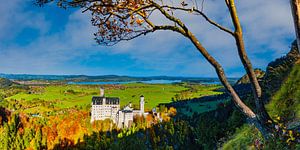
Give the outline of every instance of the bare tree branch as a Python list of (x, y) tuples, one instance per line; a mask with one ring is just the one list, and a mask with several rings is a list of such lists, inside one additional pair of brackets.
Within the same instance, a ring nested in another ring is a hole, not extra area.
[(233, 36), (234, 36), (234, 32), (233, 32), (229, 29), (228, 29), (217, 23), (211, 19), (205, 14), (201, 11), (197, 9), (193, 8), (188, 8), (176, 7), (165, 5), (160, 7), (167, 8), (176, 10), (180, 10), (190, 12), (195, 12), (199, 15), (200, 15), (208, 22), (221, 30), (226, 32)]
[(256, 116), (254, 112), (247, 106), (245, 105), (233, 88), (228, 81), (224, 71), (222, 67), (208, 52), (202, 45), (199, 41), (188, 29), (180, 20), (169, 14), (161, 7), (157, 4), (154, 3), (154, 5), (157, 9), (161, 11), (161, 13), (165, 16), (170, 20), (175, 22), (182, 27), (183, 30), (172, 30), (178, 32), (187, 37), (188, 37), (198, 50), (206, 59), (215, 69), (222, 83), (228, 91), (233, 98), (233, 100), (237, 106), (244, 114), (250, 118), (255, 118)]

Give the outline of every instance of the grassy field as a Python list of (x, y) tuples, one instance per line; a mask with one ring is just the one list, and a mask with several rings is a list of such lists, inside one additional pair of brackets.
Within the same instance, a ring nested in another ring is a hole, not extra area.
[[(185, 93), (186, 98), (190, 98), (199, 97), (205, 95), (209, 95), (218, 94), (219, 92), (212, 91), (220, 87), (218, 86), (213, 86), (195, 85), (191, 86), (186, 84), (155, 84), (133, 83), (128, 84), (120, 85), (104, 85), (106, 97), (119, 97), (121, 101), (121, 107), (131, 102), (138, 107), (140, 95), (144, 95), (146, 103), (145, 104), (145, 108), (149, 110), (154, 107), (160, 103), (166, 103), (171, 102), (172, 98), (177, 94)], [(36, 101), (43, 100), (47, 102), (53, 102), (54, 108), (68, 108), (78, 106), (88, 106), (91, 102), (92, 96), (99, 95), (99, 86), (75, 85), (48, 85), (50, 86), (31, 87), (29, 92), (22, 92), (12, 96), (5, 99), (9, 101), (13, 100), (22, 101)], [(50, 108), (43, 108), (43, 106), (37, 106), (35, 107), (31, 107), (23, 111), (26, 112), (35, 112), (41, 109), (46, 110)], [(190, 89), (194, 89), (192, 91), (188, 92)]]

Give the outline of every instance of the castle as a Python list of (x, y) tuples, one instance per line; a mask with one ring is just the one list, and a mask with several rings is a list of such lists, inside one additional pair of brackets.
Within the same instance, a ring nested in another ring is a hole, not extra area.
[(100, 96), (93, 96), (92, 100), (91, 117), (91, 122), (95, 121), (96, 120), (101, 120), (110, 119), (116, 124), (118, 128), (126, 128), (130, 127), (133, 121), (133, 117), (137, 115), (142, 116), (144, 116), (148, 114), (144, 112), (144, 105), (145, 101), (144, 100), (144, 95), (140, 96), (140, 110), (135, 110), (131, 107), (131, 103), (123, 108), (121, 111), (120, 106), (120, 99), (117, 97), (105, 97), (104, 93), (104, 89), (100, 88)]

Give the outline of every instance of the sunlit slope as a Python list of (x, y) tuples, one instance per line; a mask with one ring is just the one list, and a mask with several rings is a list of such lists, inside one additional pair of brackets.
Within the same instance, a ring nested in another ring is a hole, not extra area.
[[(281, 119), (285, 119), (287, 124), (285, 125), (289, 127), (290, 122), (294, 124), (299, 124), (300, 114), (300, 65), (298, 61), (294, 66), (289, 74), (277, 92), (274, 93), (269, 103), (266, 107), (272, 118), (276, 120), (279, 115)], [(260, 134), (257, 129), (247, 124), (242, 127), (236, 131), (232, 138), (223, 145), (222, 149), (226, 150), (235, 149), (255, 149), (254, 144), (256, 139), (262, 141), (262, 138)], [(275, 145), (280, 146), (281, 145)]]
[(279, 90), (275, 94), (270, 102), (267, 106), (268, 111), (272, 117), (279, 116), (283, 117), (288, 120), (298, 118), (299, 120), (300, 116), (300, 61), (298, 61), (298, 62), (293, 68), (291, 72), (286, 80)]

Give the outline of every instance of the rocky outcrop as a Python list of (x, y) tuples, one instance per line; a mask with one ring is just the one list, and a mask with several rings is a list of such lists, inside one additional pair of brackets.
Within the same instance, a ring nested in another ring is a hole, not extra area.
[[(254, 71), (259, 82), (261, 82), (263, 80), (265, 73), (263, 70), (259, 69), (255, 69)], [(246, 84), (250, 83), (248, 75), (247, 74), (243, 76), (236, 82), (236, 85), (241, 84)]]

